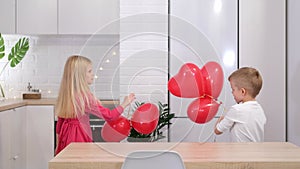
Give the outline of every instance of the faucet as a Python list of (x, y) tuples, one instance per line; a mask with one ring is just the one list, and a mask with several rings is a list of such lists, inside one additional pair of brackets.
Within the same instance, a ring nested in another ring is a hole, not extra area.
[(30, 82), (29, 82), (27, 87), (28, 91), (31, 91), (32, 86), (30, 84)]

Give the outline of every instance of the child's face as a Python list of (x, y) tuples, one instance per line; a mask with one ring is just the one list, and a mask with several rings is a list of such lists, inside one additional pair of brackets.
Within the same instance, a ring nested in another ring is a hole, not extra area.
[(244, 97), (244, 90), (243, 88), (239, 89), (235, 84), (235, 82), (231, 80), (230, 83), (230, 85), (232, 90), (232, 94), (237, 104), (238, 103), (239, 103), (243, 101)]
[(86, 78), (86, 82), (87, 80), (88, 85), (92, 84), (94, 79), (94, 75), (93, 71), (92, 66), (90, 63), (87, 67)]

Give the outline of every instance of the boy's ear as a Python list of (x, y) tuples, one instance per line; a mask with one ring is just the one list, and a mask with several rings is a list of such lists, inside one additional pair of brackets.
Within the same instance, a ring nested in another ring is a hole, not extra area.
[(241, 88), (242, 94), (245, 95), (246, 95), (246, 89), (245, 88)]

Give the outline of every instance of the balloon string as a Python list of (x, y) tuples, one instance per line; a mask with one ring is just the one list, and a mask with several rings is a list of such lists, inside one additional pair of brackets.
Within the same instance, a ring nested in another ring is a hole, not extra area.
[(129, 107), (127, 113), (127, 119), (129, 119), (130, 115), (131, 107), (131, 103), (130, 106), (127, 107)]
[(204, 94), (201, 96), (199, 97), (202, 98), (208, 97), (212, 99), (216, 102), (221, 105), (222, 103), (222, 101), (220, 101), (216, 98), (215, 98), (210, 95)]

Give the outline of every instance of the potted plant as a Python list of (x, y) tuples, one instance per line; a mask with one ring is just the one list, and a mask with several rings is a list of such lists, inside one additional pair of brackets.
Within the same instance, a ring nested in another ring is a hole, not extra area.
[[(159, 112), (159, 118), (157, 126), (153, 132), (149, 134), (142, 134), (138, 132), (132, 127), (129, 135), (127, 139), (127, 141), (132, 142), (153, 142), (163, 138), (165, 138), (165, 136), (163, 136), (163, 131), (161, 131), (162, 129), (168, 125), (169, 125), (173, 124), (169, 121), (176, 115), (173, 113), (169, 113), (169, 109), (168, 104), (163, 104), (160, 102), (158, 102)], [(144, 104), (144, 103), (135, 102), (135, 109)]]
[[(26, 54), (29, 48), (29, 38), (22, 37), (24, 38), (19, 38), (18, 42), (13, 47), (8, 55), (8, 60), (2, 69), (0, 73), (0, 77), (1, 76), (3, 72), (8, 65), (9, 64), (12, 68), (19, 64)], [(5, 55), (5, 48), (4, 39), (0, 32), (0, 59), (3, 59)], [(1, 84), (0, 85), (1, 97), (4, 98), (5, 98), (5, 94)]]

